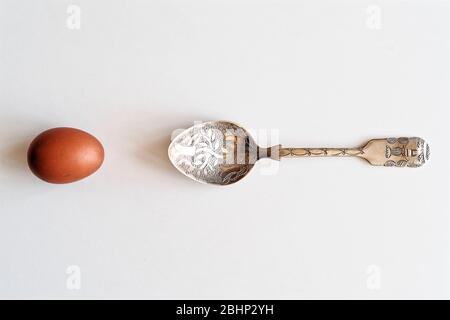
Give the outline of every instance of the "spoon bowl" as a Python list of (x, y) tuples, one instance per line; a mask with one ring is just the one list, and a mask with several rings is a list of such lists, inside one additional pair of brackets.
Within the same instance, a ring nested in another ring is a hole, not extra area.
[(181, 172), (192, 179), (204, 183), (220, 185), (226, 185), (234, 183), (240, 180), (248, 174), (253, 167), (257, 159), (256, 155), (258, 148), (255, 142), (249, 133), (242, 127), (234, 123), (226, 121), (213, 121), (195, 125), (179, 134), (171, 143), (168, 150), (169, 157), (173, 165)]

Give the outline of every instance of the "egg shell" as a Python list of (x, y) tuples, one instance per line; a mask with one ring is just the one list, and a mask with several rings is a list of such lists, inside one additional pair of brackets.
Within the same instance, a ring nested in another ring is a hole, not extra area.
[(103, 162), (104, 158), (104, 150), (102, 144), (93, 136), (86, 132), (73, 128), (61, 127), (47, 130), (38, 135), (30, 144), (27, 155), (29, 167), (34, 174), (41, 179), (49, 183), (62, 184), (74, 182), (82, 179), (92, 174), (99, 169)]

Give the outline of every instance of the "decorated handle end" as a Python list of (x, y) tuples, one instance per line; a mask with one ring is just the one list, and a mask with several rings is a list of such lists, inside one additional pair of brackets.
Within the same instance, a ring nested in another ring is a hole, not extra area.
[(430, 148), (428, 144), (424, 139), (416, 137), (402, 137), (398, 138), (372, 139), (362, 148), (364, 154), (360, 155), (373, 165), (392, 167), (420, 167), (428, 161), (430, 157)]

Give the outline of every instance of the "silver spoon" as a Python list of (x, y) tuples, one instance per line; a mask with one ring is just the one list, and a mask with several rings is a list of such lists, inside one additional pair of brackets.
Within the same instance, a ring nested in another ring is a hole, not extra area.
[(357, 157), (367, 160), (371, 165), (393, 167), (418, 167), (424, 164), (430, 158), (430, 149), (428, 145), (423, 139), (415, 137), (388, 138), (371, 140), (361, 147), (353, 148), (285, 148), (279, 145), (268, 148), (262, 148), (258, 146), (248, 132), (240, 126), (232, 122), (224, 121), (212, 121), (195, 125), (185, 130), (173, 139), (168, 150), (169, 157), (172, 163), (180, 172), (194, 180), (207, 184), (228, 185), (238, 181), (245, 177), (253, 167), (256, 161), (262, 158), (269, 158), (276, 160), (286, 157)]

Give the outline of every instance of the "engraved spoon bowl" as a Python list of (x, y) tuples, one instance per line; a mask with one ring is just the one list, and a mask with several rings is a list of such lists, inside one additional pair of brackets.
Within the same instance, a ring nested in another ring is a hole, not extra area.
[(248, 132), (243, 128), (234, 123), (225, 121), (215, 121), (213, 122), (207, 122), (195, 125), (179, 134), (171, 143), (168, 151), (169, 157), (174, 166), (181, 172), (187, 176), (197, 181), (210, 184), (223, 185), (233, 184), (243, 178), (253, 167), (256, 160), (252, 161), (252, 155), (256, 154), (257, 148), (256, 144)]

